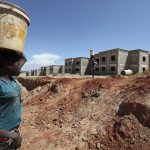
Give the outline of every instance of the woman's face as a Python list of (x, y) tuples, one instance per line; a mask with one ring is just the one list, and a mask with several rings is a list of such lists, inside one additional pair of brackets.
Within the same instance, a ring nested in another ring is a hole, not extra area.
[(7, 70), (9, 74), (15, 76), (19, 76), (20, 72), (21, 74), (21, 69), (24, 64), (25, 64), (26, 60), (24, 58), (20, 58), (19, 60), (11, 64), (7, 64), (6, 67)]

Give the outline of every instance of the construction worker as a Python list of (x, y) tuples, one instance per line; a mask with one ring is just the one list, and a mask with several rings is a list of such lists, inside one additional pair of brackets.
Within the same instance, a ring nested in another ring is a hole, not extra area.
[(92, 72), (92, 76), (94, 79), (95, 71), (95, 66), (97, 63), (96, 59), (95, 59), (94, 55), (91, 55), (89, 62), (90, 62)]
[(8, 52), (2, 51), (0, 51), (0, 150), (17, 150), (20, 148), (22, 139), (21, 134), (20, 136), (19, 130), (21, 123), (22, 106), (21, 95), (21, 89), (15, 77), (19, 75), (22, 67), (26, 61), (26, 58), (21, 54), (9, 51)]

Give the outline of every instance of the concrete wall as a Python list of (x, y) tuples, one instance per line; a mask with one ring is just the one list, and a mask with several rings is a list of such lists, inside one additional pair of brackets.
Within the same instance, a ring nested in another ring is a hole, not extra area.
[(31, 76), (31, 71), (29, 71), (28, 76)]
[(35, 72), (34, 74), (34, 70), (31, 70), (31, 76), (34, 76)]
[(133, 51), (129, 51), (128, 58), (127, 62), (126, 69), (130, 69), (134, 72), (132, 73), (138, 73), (142, 72), (147, 69), (149, 68), (149, 55), (148, 51), (140, 50), (131, 50)]
[(135, 75), (136, 72), (137, 73), (143, 72), (145, 70), (149, 68), (149, 56), (148, 51), (140, 50), (141, 49), (137, 50), (132, 50), (128, 52), (128, 56), (127, 63), (125, 69), (131, 69)]
[(59, 73), (62, 74), (66, 73), (65, 72), (65, 68), (62, 64), (60, 67)]
[(36, 76), (40, 76), (41, 74), (41, 69), (37, 69), (36, 72)]
[[(86, 73), (87, 67), (89, 60), (88, 62), (88, 58), (82, 57), (76, 57), (78, 58), (65, 59), (65, 73), (79, 74), (84, 75)], [(70, 68), (70, 72), (69, 70)]]
[(58, 74), (62, 73), (62, 72), (64, 69), (65, 68), (61, 65), (50, 65), (52, 66), (45, 67), (44, 71), (46, 76), (50, 75), (51, 74)]
[(118, 70), (117, 74), (120, 75), (121, 74), (121, 70), (122, 72), (125, 68), (127, 63), (128, 54), (128, 51), (124, 50), (119, 50), (118, 53)]
[(40, 70), (40, 72), (39, 76), (45, 76), (46, 75), (46, 71), (45, 67), (41, 67)]
[(29, 76), (30, 75), (30, 71), (27, 71), (26, 76)]
[(74, 69), (73, 64), (73, 60), (75, 59), (71, 58), (67, 58), (69, 59), (65, 59), (65, 73), (73, 73), (73, 67)]
[(48, 67), (45, 67), (46, 76), (48, 76), (50, 73), (50, 66), (46, 66)]
[[(98, 63), (95, 66), (95, 75), (117, 75), (121, 74), (121, 71), (125, 69), (130, 69), (134, 72), (132, 73), (138, 73), (143, 71), (149, 68), (150, 66), (150, 55), (148, 51), (143, 50), (139, 49), (137, 50), (133, 50), (129, 51), (117, 48), (117, 49), (108, 50), (106, 51), (100, 52), (94, 55), (94, 56)], [(77, 73), (83, 75), (90, 75), (92, 74), (91, 70), (91, 66), (89, 62), (89, 58), (83, 57), (78, 57), (76, 58), (71, 58), (65, 59), (65, 66), (56, 65), (45, 67), (41, 67), (41, 69), (33, 70), (29, 73), (29, 75), (34, 76), (44, 75), (64, 73), (70, 73), (75, 74)]]
[(134, 72), (132, 73), (138, 73), (139, 71), (139, 62), (140, 64), (139, 59), (139, 51), (132, 50), (134, 51), (129, 51), (128, 54), (127, 63), (125, 69), (130, 69)]
[(81, 74), (82, 70), (81, 72), (81, 64), (82, 66), (81, 62), (81, 58), (74, 58), (73, 66), (72, 70), (73, 68), (73, 74)]
[[(108, 74), (111, 75), (117, 75), (118, 73), (118, 53), (119, 49), (113, 49), (115, 50), (108, 51), (107, 55), (108, 61), (107, 67), (108, 65), (107, 69), (108, 67)], [(114, 69), (115, 70), (112, 69), (113, 67)], [(114, 57), (113, 59), (111, 58)]]
[(140, 64), (139, 68), (139, 72), (142, 72), (149, 68), (149, 53), (145, 51), (144, 53), (144, 51), (140, 51), (139, 55), (140, 53), (139, 60)]
[(81, 58), (81, 75), (83, 75), (87, 74), (87, 70), (88, 72), (87, 68), (89, 61), (89, 59), (87, 58), (83, 59), (85, 58)]
[(89, 59), (87, 58), (81, 57), (77, 57), (79, 58), (74, 58), (73, 66), (74, 68), (73, 69), (73, 73), (83, 75), (87, 74), (86, 73), (87, 66), (89, 62)]
[(107, 75), (108, 73), (108, 68), (109, 70), (108, 65), (108, 60), (107, 51), (103, 51), (105, 52), (99, 52), (100, 66), (100, 75)]
[(28, 73), (29, 75), (34, 76), (47, 76), (51, 74), (57, 74), (64, 73), (64, 66), (62, 65), (53, 65), (51, 66), (43, 67), (39, 68), (41, 69), (31, 70), (32, 71)]
[(113, 49), (111, 50), (106, 51), (102, 52), (99, 52), (100, 64), (100, 75), (114, 75), (118, 74), (118, 67), (117, 69), (118, 65), (118, 53), (119, 49)]
[(60, 69), (60, 66), (53, 66), (50, 68), (53, 68), (53, 70), (52, 74), (58, 74)]

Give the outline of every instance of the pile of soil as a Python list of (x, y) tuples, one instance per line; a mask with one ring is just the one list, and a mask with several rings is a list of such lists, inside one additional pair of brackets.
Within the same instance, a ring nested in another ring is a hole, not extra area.
[(28, 89), (23, 91), (23, 103), (24, 107), (22, 132), (23, 136), (23, 142), (22, 149), (39, 150), (98, 150), (96, 149), (105, 150), (125, 150), (132, 149), (130, 150), (140, 149), (145, 150), (149, 149), (150, 144), (149, 139), (150, 129), (149, 131), (150, 123), (150, 108), (149, 110), (150, 102), (150, 77), (146, 76), (135, 77), (119, 77), (91, 78), (54, 78), (50, 77), (32, 78), (20, 78), (19, 81)]

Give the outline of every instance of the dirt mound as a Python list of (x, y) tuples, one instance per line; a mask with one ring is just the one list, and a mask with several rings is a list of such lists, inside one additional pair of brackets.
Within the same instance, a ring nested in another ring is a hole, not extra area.
[(121, 104), (120, 105), (115, 117), (110, 121), (106, 127), (107, 134), (101, 139), (100, 139), (103, 149), (109, 149), (109, 148), (117, 150), (124, 149), (124, 150), (133, 149), (140, 149), (145, 150), (149, 149), (150, 144), (149, 143), (150, 127), (150, 107), (149, 103), (150, 97), (150, 84), (149, 86), (150, 81), (150, 77), (146, 77), (142, 78), (143, 77), (138, 77), (132, 81), (132, 83), (127, 84), (127, 87), (124, 87), (120, 92), (122, 100), (123, 99)]
[(133, 76), (141, 77), (150, 76), (150, 69), (147, 69), (147, 70), (141, 73), (136, 74)]
[[(143, 149), (145, 150), (149, 148), (149, 136), (150, 132), (149, 128), (150, 126), (149, 122), (150, 116), (149, 102), (150, 98), (150, 76), (145, 77), (131, 77), (125, 78), (121, 77), (95, 78), (39, 78), (40, 82), (34, 81), (36, 85), (28, 94), (24, 99), (23, 127), (22, 132), (24, 136), (23, 149), (29, 149), (34, 150), (38, 149), (53, 150), (94, 150), (98, 149), (105, 150), (110, 150)], [(23, 79), (24, 83), (28, 81), (28, 79)], [(33, 147), (30, 147), (31, 143)]]
[(127, 116), (127, 115), (121, 117), (117, 117), (114, 119), (112, 121), (107, 127), (106, 129), (107, 133), (103, 139), (104, 140), (100, 139), (100, 141), (102, 149), (107, 150), (105, 149), (110, 149), (121, 150), (119, 149), (127, 150), (131, 149), (133, 150), (137, 150), (141, 149), (144, 150), (148, 150), (150, 145), (150, 138), (149, 140), (150, 133), (150, 129), (142, 126), (134, 115), (130, 114), (130, 115)]

